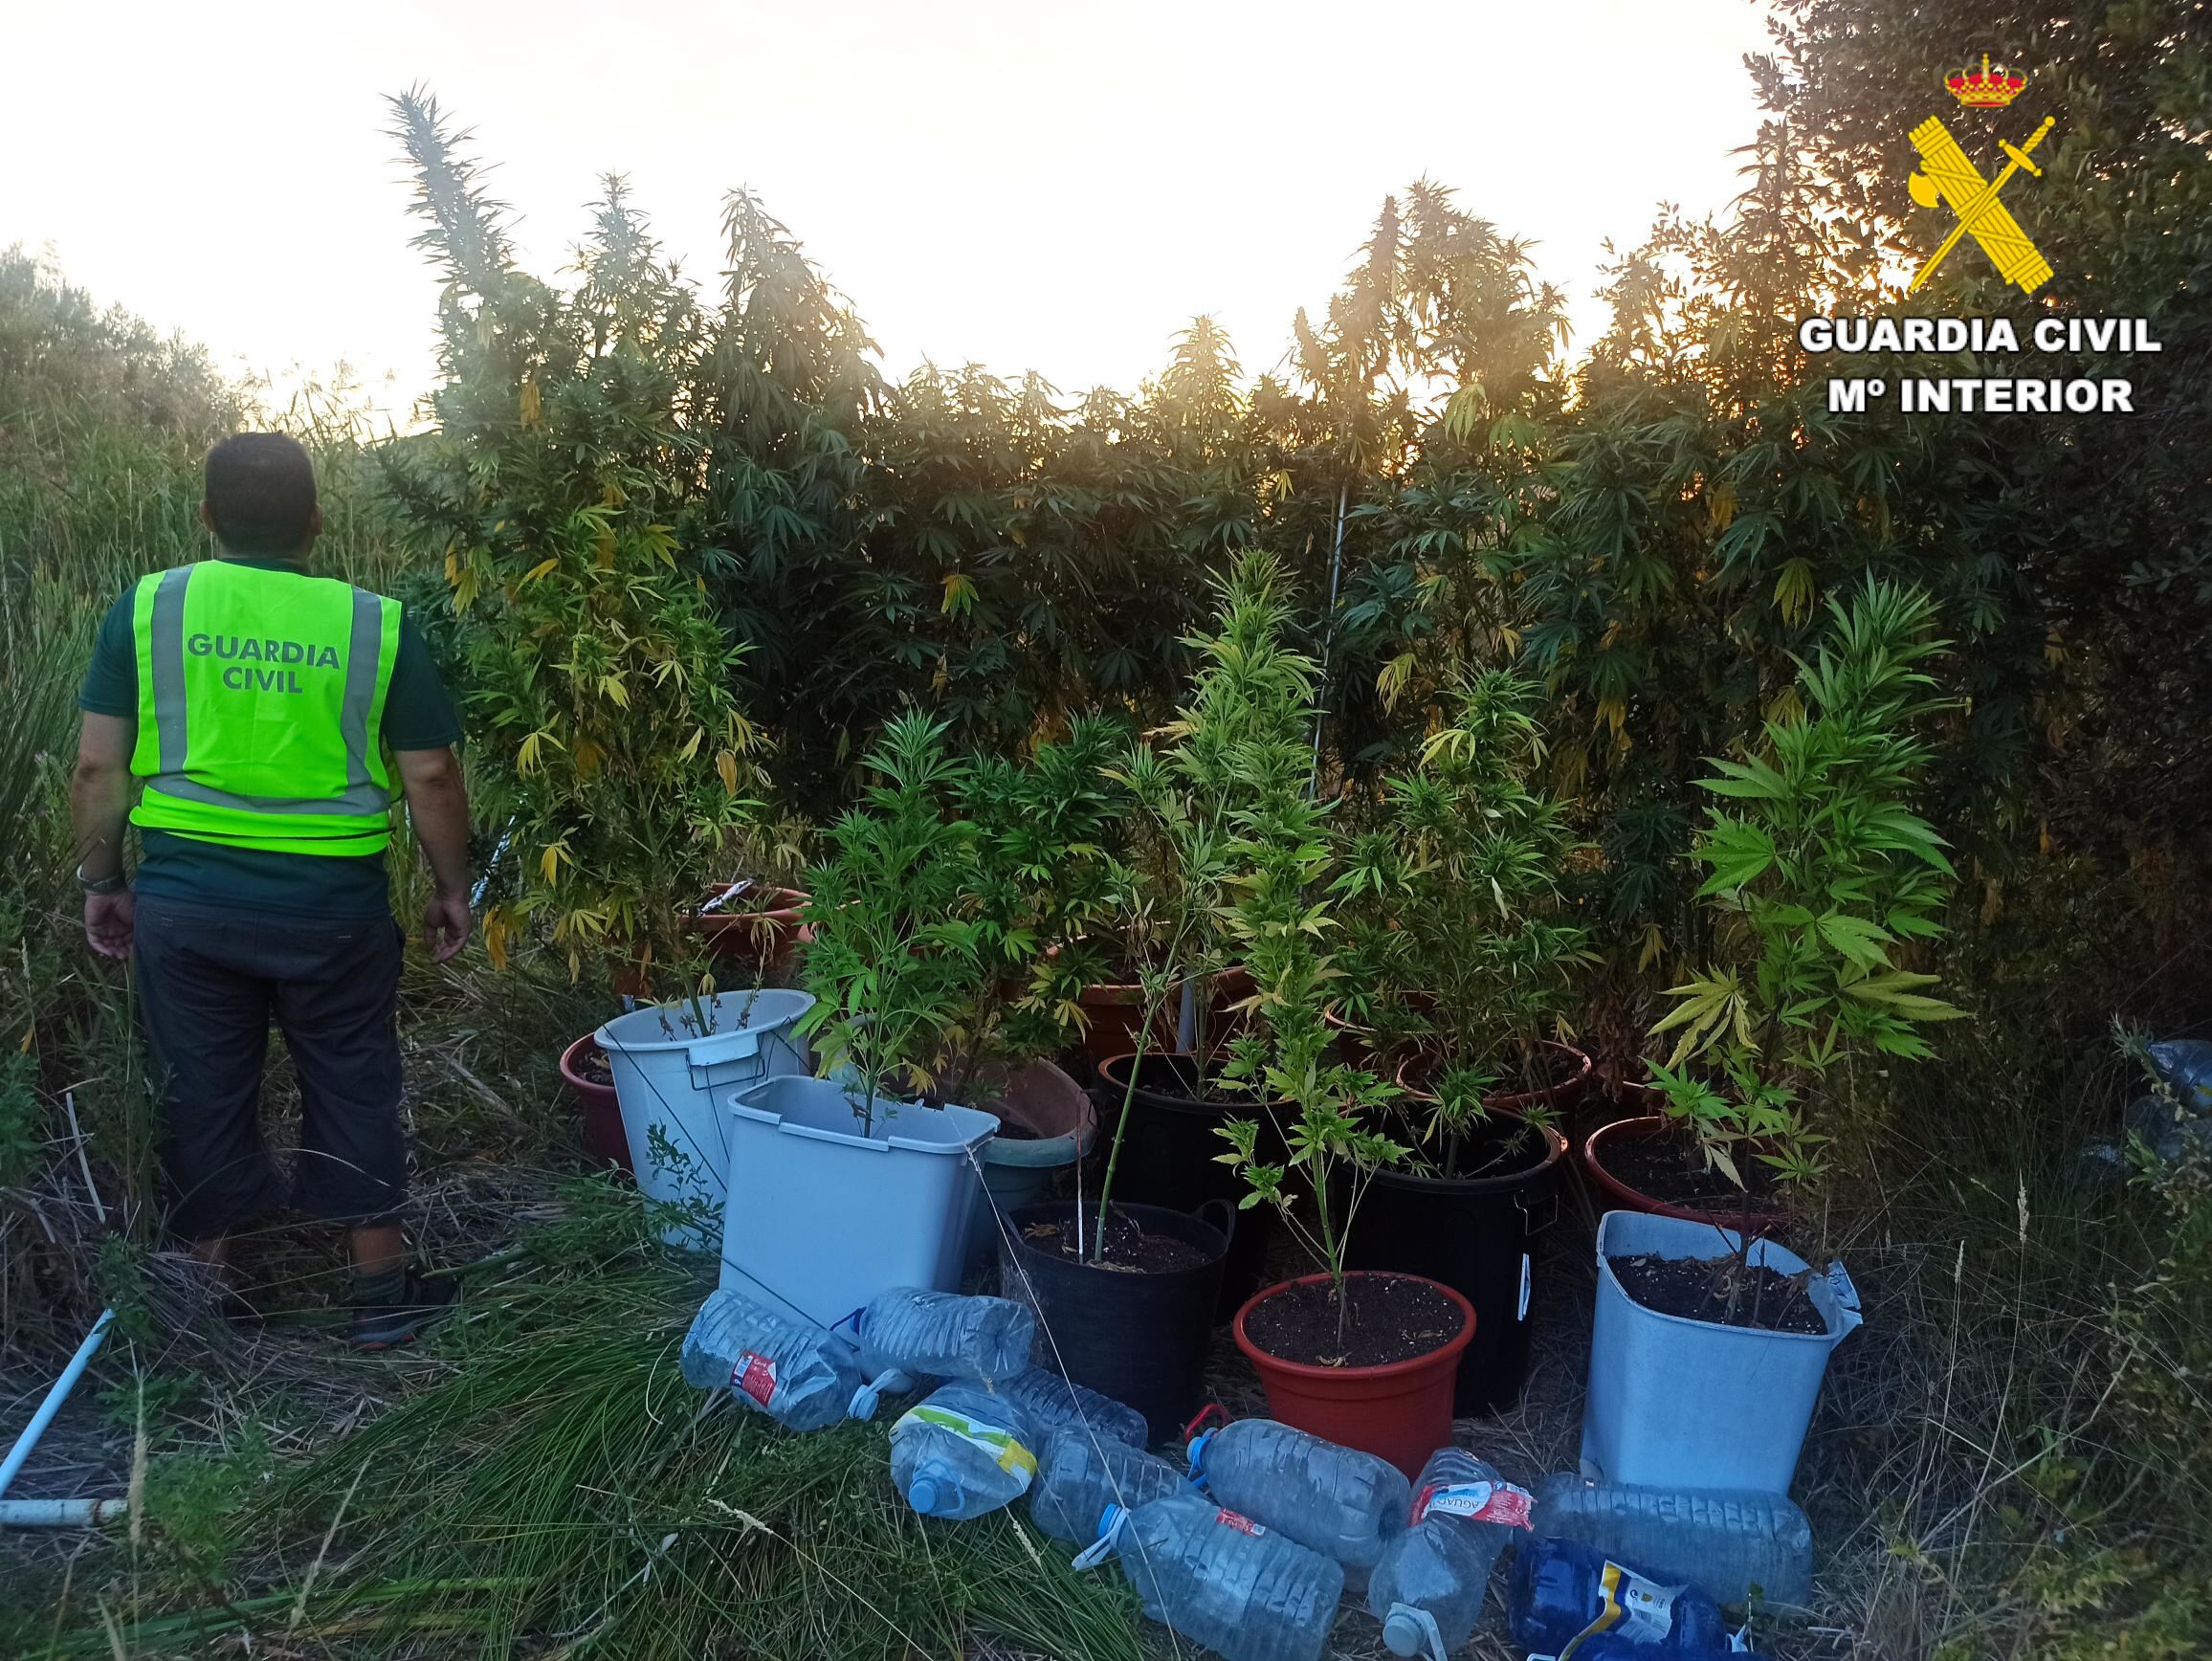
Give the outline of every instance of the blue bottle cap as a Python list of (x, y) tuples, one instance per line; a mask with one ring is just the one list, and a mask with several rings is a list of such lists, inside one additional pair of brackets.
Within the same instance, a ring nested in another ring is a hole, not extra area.
[(1423, 1651), (1424, 1636), (1419, 1622), (1405, 1609), (1399, 1607), (1394, 1609), (1383, 1622), (1382, 1634), (1386, 1647), (1393, 1655), (1403, 1657), (1420, 1656)]
[(911, 1508), (918, 1515), (935, 1515), (939, 1499), (938, 1486), (933, 1479), (925, 1475), (917, 1475), (910, 1484), (907, 1496)]
[(1124, 1513), (1124, 1508), (1116, 1503), (1109, 1502), (1101, 1513), (1097, 1528), (1097, 1539), (1104, 1539), (1110, 1535), (1120, 1517)]

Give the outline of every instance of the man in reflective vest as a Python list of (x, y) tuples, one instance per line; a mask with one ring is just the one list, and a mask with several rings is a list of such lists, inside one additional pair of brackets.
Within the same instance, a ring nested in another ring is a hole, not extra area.
[[(149, 574), (118, 601), (102, 627), (80, 698), (84, 721), (71, 796), (88, 939), (95, 951), (133, 963), (161, 1127), (172, 1227), (209, 1263), (227, 1266), (233, 1230), (283, 1196), (258, 1127), (261, 1077), (271, 1020), (283, 1031), (299, 1081), (300, 1123), (293, 1204), (349, 1229), (353, 1343), (370, 1349), (406, 1341), (451, 1298), (450, 1284), (408, 1268), (400, 1223), (407, 1184), (395, 1007), (404, 940), (391, 916), (386, 857), (398, 795), (435, 881), (422, 929), (435, 959), (452, 959), (470, 934), (466, 799), (453, 749), (460, 726), (424, 644), (396, 603), (307, 569), (321, 521), (310, 458), (291, 438), (245, 432), (210, 452), (201, 514), (221, 557)], [(123, 873), (126, 814), (141, 839), (135, 881)]]

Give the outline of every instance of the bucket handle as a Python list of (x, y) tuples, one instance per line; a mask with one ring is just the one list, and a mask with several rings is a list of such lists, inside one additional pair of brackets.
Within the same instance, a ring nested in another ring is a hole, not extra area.
[(1524, 1193), (1514, 1194), (1514, 1203), (1524, 1218), (1524, 1232), (1531, 1235), (1540, 1232), (1552, 1226), (1558, 1219), (1559, 1205), (1559, 1191), (1555, 1185), (1544, 1196), (1548, 1207), (1540, 1222), (1536, 1220), (1536, 1212), (1532, 1211)]
[(686, 1054), (695, 1089), (706, 1089), (717, 1082), (712, 1074), (715, 1068), (758, 1057), (761, 1030), (750, 1027), (742, 1027), (730, 1032), (696, 1039), (686, 1045)]
[(1210, 1213), (1218, 1207), (1222, 1220), (1216, 1225), (1229, 1245), (1233, 1247), (1236, 1231), (1236, 1209), (1226, 1199), (1215, 1197), (1203, 1202), (1192, 1214), (1203, 1221), (1211, 1221)]

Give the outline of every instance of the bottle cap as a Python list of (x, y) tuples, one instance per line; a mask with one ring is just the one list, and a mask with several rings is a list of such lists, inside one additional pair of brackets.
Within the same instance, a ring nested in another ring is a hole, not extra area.
[(1124, 1508), (1116, 1503), (1109, 1502), (1104, 1508), (1100, 1516), (1097, 1530), (1097, 1538), (1102, 1539), (1111, 1535), (1118, 1519), (1124, 1513)]
[(1403, 1657), (1418, 1656), (1422, 1650), (1423, 1635), (1419, 1624), (1409, 1612), (1401, 1607), (1393, 1611), (1383, 1622), (1382, 1634), (1386, 1647), (1393, 1655)]
[(907, 1496), (911, 1508), (918, 1514), (926, 1516), (935, 1514), (939, 1498), (937, 1484), (927, 1475), (918, 1475), (910, 1484)]

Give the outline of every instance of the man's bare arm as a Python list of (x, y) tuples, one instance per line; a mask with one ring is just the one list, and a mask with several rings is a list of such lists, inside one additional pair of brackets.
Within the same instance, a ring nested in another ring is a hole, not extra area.
[[(133, 785), (128, 764), (136, 740), (136, 720), (86, 712), (83, 716), (77, 758), (72, 774), (70, 797), (73, 838), (84, 878), (96, 882), (122, 875), (122, 847)], [(133, 930), (133, 899), (127, 888), (108, 895), (86, 893), (84, 912), (87, 940), (97, 952), (119, 959), (129, 955)]]
[(468, 805), (460, 765), (450, 746), (433, 750), (395, 751), (414, 834), (431, 868), (436, 892), (423, 918), (424, 938), (438, 962), (445, 962), (458, 953), (471, 932), (467, 851)]

